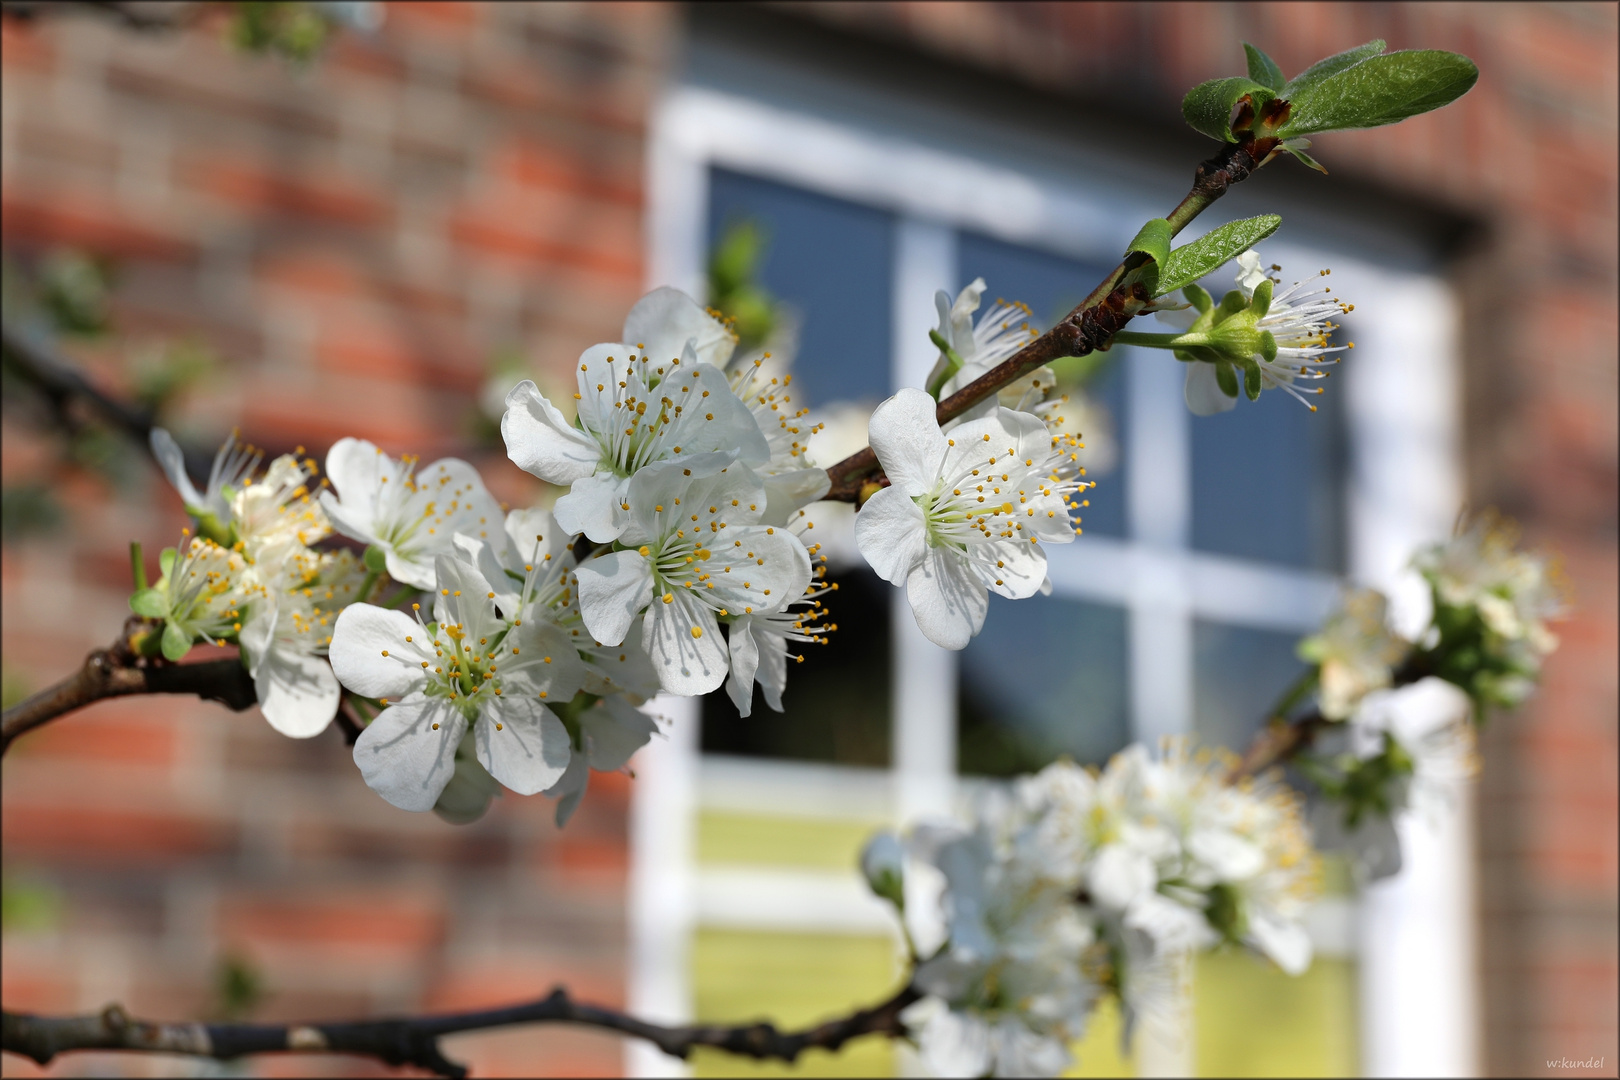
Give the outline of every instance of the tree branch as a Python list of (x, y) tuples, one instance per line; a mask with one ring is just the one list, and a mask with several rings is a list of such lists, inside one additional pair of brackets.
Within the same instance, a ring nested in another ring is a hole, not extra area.
[(106, 17), (129, 29), (139, 31), (165, 31), (183, 28), (193, 22), (205, 4), (188, 0), (163, 3), (134, 3), (115, 0), (4, 0), (0, 7), (5, 15), (26, 24), (42, 17), (74, 13), (84, 13)]
[(148, 627), (147, 621), (132, 616), (119, 639), (110, 647), (89, 653), (79, 671), (0, 714), (0, 754), (4, 754), (16, 737), (67, 713), (104, 699), (137, 694), (193, 694), (206, 700), (215, 700), (239, 712), (257, 702), (253, 681), (238, 658), (189, 664), (175, 664), (138, 656), (130, 644), (132, 635)]
[[(1309, 749), (1322, 731), (1344, 721), (1329, 720), (1317, 708), (1291, 721), (1280, 715), (1287, 709), (1278, 707), (1269, 721), (1254, 737), (1245, 752), (1229, 774), (1229, 781), (1255, 776), (1273, 767), (1285, 764), (1299, 754)], [(1400, 687), (1412, 684), (1433, 673), (1433, 659), (1426, 651), (1413, 647), (1400, 667), (1392, 673), (1391, 687)]]
[[(1120, 287), (1120, 279), (1139, 262), (1127, 260), (1115, 267), (1075, 309), (1016, 354), (938, 404), (935, 416), (941, 424), (957, 417), (1001, 389), (1060, 356), (1082, 356), (1107, 347), (1113, 337), (1150, 298), (1141, 286)], [(1267, 138), (1225, 145), (1221, 152), (1197, 166), (1193, 187), (1168, 218), (1173, 236), (1231, 187), (1249, 177), (1272, 153), (1276, 140)], [(873, 450), (869, 446), (827, 469), (831, 484), (825, 499), (860, 503), (864, 487), (886, 483)]]
[(0, 1047), (46, 1065), (57, 1054), (74, 1050), (118, 1050), (181, 1054), (225, 1060), (256, 1053), (345, 1053), (374, 1057), (390, 1065), (413, 1065), (447, 1077), (466, 1077), (466, 1067), (443, 1056), (437, 1039), (449, 1034), (533, 1023), (562, 1022), (599, 1028), (650, 1041), (663, 1052), (684, 1059), (697, 1047), (710, 1047), (759, 1060), (774, 1059), (792, 1063), (808, 1048), (836, 1051), (852, 1039), (869, 1034), (896, 1036), (904, 1032), (899, 1013), (921, 996), (909, 984), (882, 1003), (800, 1031), (782, 1032), (768, 1021), (736, 1026), (659, 1026), (607, 1008), (576, 1002), (559, 986), (549, 996), (526, 1004), (483, 1011), (363, 1021), (284, 1025), (235, 1023), (156, 1023), (132, 1019), (116, 1004), (93, 1016), (50, 1017), (4, 1012)]

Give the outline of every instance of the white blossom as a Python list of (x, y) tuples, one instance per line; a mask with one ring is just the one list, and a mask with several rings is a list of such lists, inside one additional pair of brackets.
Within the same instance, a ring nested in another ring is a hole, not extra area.
[(735, 365), (727, 371), (730, 388), (749, 409), (769, 448), (770, 460), (754, 469), (763, 482), (767, 497), (766, 511), (761, 520), (768, 525), (786, 525), (794, 512), (826, 495), (831, 479), (823, 468), (816, 467), (807, 457), (808, 440), (817, 432), (817, 426), (806, 419), (810, 409), (792, 407), (791, 375), (780, 362), (771, 370), (764, 365), (773, 355), (765, 352), (758, 358)]
[(497, 781), (521, 794), (536, 794), (560, 780), (570, 758), (569, 735), (546, 702), (567, 703), (582, 684), (584, 669), (565, 634), (553, 624), (539, 620), (510, 627), (498, 616), (491, 587), (475, 567), (459, 558), (440, 555), (435, 561), (437, 588), (432, 627), (398, 612), (362, 603), (349, 606), (338, 618), (330, 648), (331, 665), (344, 686), (359, 696), (380, 699), (386, 706), (361, 734), (353, 754), (367, 784), (395, 806), (418, 811), (432, 809), (455, 772), (455, 750), (470, 725), (478, 761)]
[(499, 531), (502, 513), (471, 464), (447, 457), (418, 470), (415, 456), (394, 460), (369, 441), (345, 437), (332, 446), (326, 458), (326, 474), (334, 490), (321, 492), (320, 503), (336, 531), (383, 550), (390, 577), (424, 591), (434, 588), (434, 559), (453, 550), (457, 532), (484, 539)]
[[(936, 292), (935, 301), (939, 316), (937, 336), (948, 344), (962, 364), (942, 384), (939, 395), (942, 400), (964, 387), (1021, 350), (1039, 335), (1030, 323), (1031, 312), (1027, 304), (998, 300), (974, 322), (974, 313), (978, 311), (987, 286), (983, 278), (977, 278), (960, 292), (953, 302), (945, 291)], [(1014, 409), (1033, 383), (1044, 383), (1049, 389), (1056, 381), (1048, 368), (1041, 368), (999, 391), (998, 398), (987, 399), (958, 419), (971, 420), (990, 415), (998, 403)], [(955, 361), (943, 348), (927, 383), (930, 387), (947, 372)]]
[(988, 605), (987, 589), (1017, 600), (1035, 594), (1046, 583), (1045, 556), (1038, 542), (1072, 542), (1075, 530), (1069, 515), (1078, 481), (1064, 475), (1062, 454), (1038, 417), (1006, 409), (954, 429), (947, 438), (935, 420), (935, 401), (922, 391), (906, 388), (883, 403), (873, 414), (869, 430), (871, 444), (891, 484), (867, 500), (855, 519), (858, 549), (881, 578), (905, 587), (919, 629), (941, 647), (960, 649), (981, 629)]
[(735, 395), (717, 364), (729, 357), (734, 341), (726, 327), (678, 290), (662, 288), (640, 299), (626, 319), (623, 342), (594, 345), (581, 355), (577, 375), (577, 418), (573, 424), (528, 380), (509, 392), (501, 429), (511, 461), (548, 483), (570, 486), (552, 511), (564, 529), (603, 544), (618, 539), (630, 523), (629, 485), (634, 474), (650, 465), (714, 451), (731, 452), (745, 465), (765, 467), (773, 455), (752, 413)]
[(1557, 571), (1545, 557), (1518, 550), (1516, 530), (1490, 515), (1481, 515), (1446, 543), (1422, 550), (1413, 562), (1433, 586), (1441, 601), (1453, 607), (1474, 607), (1489, 628), (1507, 642), (1524, 642), (1535, 654), (1546, 655), (1555, 649), (1558, 641), (1545, 624), (1565, 613), (1564, 587)]
[(314, 462), (289, 454), (274, 458), (263, 477), (244, 484), (230, 500), (230, 525), (248, 558), (256, 563), (266, 558), (274, 560), (318, 542), (331, 532), (330, 524), (320, 505), (312, 496), (309, 485), (315, 471)]
[(154, 427), (149, 438), (151, 448), (166, 476), (181, 496), (188, 513), (201, 522), (209, 518), (221, 528), (229, 522), (231, 496), (255, 470), (263, 454), (239, 443), (234, 431), (221, 446), (214, 459), (206, 489), (199, 492), (186, 472), (183, 452), (170, 433), (161, 427)]
[(1331, 720), (1342, 720), (1351, 715), (1365, 694), (1390, 686), (1394, 667), (1405, 655), (1408, 643), (1388, 627), (1387, 599), (1377, 590), (1363, 588), (1347, 592), (1338, 611), (1328, 619), (1319, 633), (1300, 642), (1299, 656), (1319, 665), (1319, 699), (1322, 715)]
[(809, 555), (789, 529), (758, 524), (765, 506), (764, 488), (750, 470), (735, 467), (731, 454), (714, 453), (643, 467), (629, 485), (626, 498), (631, 510), (619, 540), (625, 549), (595, 556), (576, 568), (579, 605), (587, 631), (606, 646), (622, 644), (642, 611), (642, 645), (653, 662), (664, 690), (679, 695), (700, 695), (719, 687), (728, 672), (728, 650), (718, 631), (718, 619), (778, 610), (804, 595), (811, 578)]

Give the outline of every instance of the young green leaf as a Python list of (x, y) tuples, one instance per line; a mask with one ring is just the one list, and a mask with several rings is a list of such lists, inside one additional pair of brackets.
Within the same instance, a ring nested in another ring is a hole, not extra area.
[(1285, 80), (1279, 67), (1267, 54), (1249, 43), (1243, 43), (1248, 63), (1249, 78), (1275, 91), (1281, 91), (1285, 84)]
[(1293, 108), (1288, 122), (1277, 134), (1285, 139), (1326, 131), (1374, 127), (1397, 122), (1447, 105), (1468, 91), (1478, 79), (1478, 69), (1467, 57), (1439, 50), (1411, 50), (1375, 56), (1329, 76), (1291, 98)]
[(1162, 267), (1169, 256), (1172, 232), (1167, 219), (1157, 218), (1145, 223), (1128, 246), (1126, 254), (1140, 252), (1147, 255)]
[(1280, 91), (1280, 96), (1291, 101), (1295, 95), (1308, 91), (1326, 78), (1384, 52), (1386, 45), (1384, 40), (1378, 39), (1321, 60), (1288, 82)]
[(1182, 109), (1185, 121), (1199, 132), (1219, 141), (1232, 142), (1238, 141), (1231, 128), (1232, 112), (1240, 100), (1247, 94), (1255, 110), (1278, 95), (1268, 86), (1247, 77), (1231, 77), (1206, 82), (1190, 90), (1184, 99)]
[(1155, 295), (1163, 295), (1183, 288), (1215, 270), (1272, 234), (1282, 223), (1278, 215), (1261, 215), (1220, 226), (1204, 236), (1170, 252), (1161, 269)]

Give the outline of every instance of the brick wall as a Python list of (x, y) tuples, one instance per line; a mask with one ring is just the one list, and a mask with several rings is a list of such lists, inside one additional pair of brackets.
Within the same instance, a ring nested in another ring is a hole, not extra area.
[[(394, 6), (376, 37), (348, 35), (306, 71), (226, 48), (218, 23), (180, 34), (135, 34), (94, 18), (55, 18), (28, 30), (4, 22), (3, 223), (7, 250), (24, 256), (66, 243), (119, 260), (116, 324), (124, 342), (198, 334), (227, 364), (180, 408), (180, 427), (213, 438), (239, 423), (246, 437), (277, 450), (303, 443), (318, 455), (339, 434), (367, 436), (390, 450), (472, 455), (500, 498), (526, 503), (537, 486), (471, 433), (489, 356), (509, 349), (537, 367), (567, 368), (586, 344), (611, 338), (642, 287), (643, 129), (675, 13), (655, 7), (409, 5)], [(137, 1014), (176, 1018), (210, 1015), (222, 958), (247, 960), (267, 992), (254, 1017), (287, 1019), (506, 1004), (563, 983), (597, 1001), (623, 1003), (626, 780), (599, 782), (566, 832), (552, 826), (552, 801), (507, 797), (478, 825), (460, 829), (390, 808), (365, 788), (336, 729), (303, 743), (277, 736), (260, 717), (181, 698), (104, 703), (21, 740), (4, 761), (3, 837), (7, 888), (43, 910), (14, 918), (6, 935), (1, 993), (8, 1008), (77, 1011), (120, 1000)], [(151, 469), (117, 492), (93, 475), (60, 467), (29, 427), (8, 414), (3, 448), (8, 485), (41, 473), (63, 483), (71, 528), (4, 548), (4, 655), (8, 673), (38, 687), (70, 670), (87, 650), (110, 640), (124, 617), (129, 539), (143, 540), (151, 566), (185, 520), (178, 501)], [(533, 1029), (450, 1040), (446, 1051), (482, 1075), (612, 1075), (622, 1066), (619, 1040), (576, 1030)], [(378, 1071), (353, 1059), (256, 1063), (256, 1068), (314, 1075)], [(114, 348), (91, 347), (81, 357), (111, 383), (122, 377)], [(127, 1059), (61, 1061), (56, 1071), (153, 1068)], [(35, 1071), (7, 1055), (6, 1075)]]
[[(3, 221), (8, 249), (74, 243), (124, 260), (119, 324), (133, 334), (200, 332), (232, 362), (228, 373), (192, 399), (185, 416), (200, 431), (235, 423), (270, 447), (362, 433), (397, 451), (465, 452), (484, 362), (495, 349), (518, 348), (534, 367), (561, 370), (584, 344), (609, 336), (640, 288), (643, 125), (679, 40), (680, 11), (656, 6), (395, 4), (375, 39), (348, 38), (306, 73), (228, 52), (210, 29), (145, 39), (82, 19), (4, 34)], [(1488, 732), (1480, 816), (1487, 1061), (1495, 1074), (1541, 1073), (1547, 1057), (1616, 1056), (1616, 652), (1616, 8), (1606, 4), (880, 4), (773, 5), (773, 18), (924, 54), (940, 62), (1172, 128), (1180, 95), (1194, 81), (1239, 71), (1238, 39), (1253, 40), (1289, 70), (1366, 39), (1463, 51), (1481, 64), (1481, 83), (1456, 107), (1388, 130), (1323, 137), (1334, 191), (1391, 193), (1475, 226), (1450, 267), (1463, 298), (1469, 499), (1517, 515), (1535, 542), (1562, 552), (1577, 604), (1538, 700)], [(64, 897), (54, 928), (7, 934), (3, 993), (9, 1007), (93, 1007), (118, 996), (140, 1010), (187, 1016), (207, 1007), (211, 965), (227, 949), (251, 954), (272, 990), (264, 1016), (496, 1000), (565, 980), (611, 1001), (621, 994), (623, 790), (596, 791), (565, 834), (550, 829), (548, 804), (507, 798), (486, 823), (459, 832), (391, 811), (363, 790), (333, 732), (304, 745), (274, 737), (258, 719), (184, 701), (102, 705), (19, 744), (4, 764), (7, 876), (32, 875)], [(48, 541), (5, 548), (5, 659), (43, 679), (105, 639), (122, 611), (125, 539), (170, 543), (180, 508), (157, 484), (109, 502), (93, 478), (64, 475), (76, 528)], [(467, 1053), (482, 1070), (612, 1071), (619, 1059), (608, 1039), (553, 1032), (482, 1037)], [(9, 422), (3, 435), (7, 479), (51, 460)], [(500, 496), (517, 502), (533, 489), (488, 449), (476, 458)]]

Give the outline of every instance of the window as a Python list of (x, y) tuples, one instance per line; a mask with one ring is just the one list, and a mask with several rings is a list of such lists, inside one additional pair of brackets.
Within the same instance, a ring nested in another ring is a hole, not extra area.
[[(781, 1019), (807, 1020), (885, 992), (880, 958), (894, 937), (887, 910), (860, 888), (853, 859), (869, 829), (949, 812), (984, 779), (1033, 769), (1061, 755), (1098, 763), (1129, 742), (1183, 733), (1239, 747), (1299, 669), (1293, 646), (1333, 605), (1343, 574), (1390, 588), (1413, 544), (1446, 529), (1455, 490), (1450, 453), (1448, 298), (1433, 278), (1337, 245), (1310, 246), (1304, 230), (1266, 251), (1300, 276), (1331, 264), (1342, 292), (1380, 314), (1317, 415), (1277, 393), (1215, 418), (1193, 418), (1182, 403), (1180, 364), (1121, 346), (1099, 359), (1086, 384), (1116, 451), (1099, 459), (1081, 539), (1048, 551), (1053, 596), (1012, 603), (994, 597), (983, 633), (961, 654), (939, 651), (918, 633), (902, 595), (856, 564), (841, 566), (840, 634), (792, 674), (784, 717), (757, 705), (746, 721), (719, 694), (704, 702), (660, 701), (676, 722), (669, 743), (644, 757), (633, 812), (632, 1005), (655, 1017), (717, 1019), (742, 985), (754, 985), (750, 1014), (795, 984)], [(795, 378), (813, 409), (838, 398), (880, 399), (901, 385), (920, 385), (932, 362), (933, 293), (984, 275), (992, 294), (1026, 301), (1043, 327), (1090, 290), (1144, 220), (1178, 197), (1180, 178), (1096, 179), (1088, 172), (1049, 176), (1039, 156), (987, 155), (974, 138), (924, 140), (881, 130), (861, 111), (691, 85), (671, 95), (656, 120), (651, 159), (652, 280), (702, 294), (707, 247), (733, 215), (760, 220), (772, 236), (764, 283), (803, 314)], [(1221, 956), (1201, 965), (1181, 1059), (1138, 1064), (1156, 1069), (1345, 1071), (1377, 1047), (1379, 987), (1394, 977), (1436, 980), (1388, 957), (1357, 954), (1357, 922), (1413, 927), (1442, 909), (1460, 928), (1439, 945), (1440, 993), (1459, 997), (1467, 966), (1466, 905), (1433, 890), (1389, 888), (1360, 906), (1345, 888), (1323, 901), (1310, 923), (1322, 962), (1299, 983)], [(746, 982), (740, 973), (795, 955), (849, 956), (850, 980)], [(1250, 1013), (1287, 1002), (1298, 1039), (1244, 1048), (1220, 1037)], [(1082, 1052), (1090, 1068), (1126, 1067), (1098, 1033)], [(863, 1047), (849, 1069), (866, 1073), (888, 1065), (888, 1047)], [(651, 1074), (672, 1063), (638, 1047), (630, 1067)], [(1398, 365), (1406, 395), (1381, 394), (1380, 380)], [(1348, 1004), (1359, 996), (1370, 1010), (1358, 1036)], [(1398, 335), (1419, 339), (1427, 350), (1415, 364)]]

